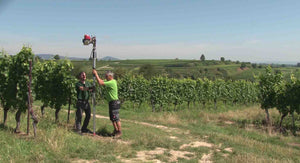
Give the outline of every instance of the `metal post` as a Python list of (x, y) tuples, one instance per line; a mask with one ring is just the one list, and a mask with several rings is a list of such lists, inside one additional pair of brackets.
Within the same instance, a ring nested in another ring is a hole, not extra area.
[[(95, 132), (95, 118), (96, 120), (95, 113), (96, 115), (95, 111), (96, 109), (95, 105), (96, 105), (95, 99), (96, 101), (95, 94), (95, 89), (93, 92), (92, 104), (93, 106), (93, 133), (94, 137), (96, 135)], [(93, 69), (96, 69), (96, 61), (97, 57), (96, 50), (96, 38), (94, 37), (92, 38), (93, 42), (93, 53), (92, 51), (93, 59)], [(95, 83), (96, 79), (95, 75), (93, 75), (93, 85), (94, 89), (96, 84)]]
[[(93, 49), (91, 55), (93, 56), (89, 57), (93, 59), (93, 67), (91, 68), (96, 69), (96, 61), (97, 57), (96, 50), (96, 37), (89, 38), (91, 37), (88, 35), (84, 35), (84, 39), (82, 40), (84, 45), (94, 44), (93, 45)], [(95, 126), (96, 112), (95, 114), (96, 106), (95, 108), (96, 103), (96, 99), (95, 90), (93, 90), (92, 98), (93, 112), (93, 134), (95, 137), (96, 133), (95, 128), (96, 128)], [(95, 75), (93, 75), (93, 86), (95, 89), (95, 85), (96, 79)]]

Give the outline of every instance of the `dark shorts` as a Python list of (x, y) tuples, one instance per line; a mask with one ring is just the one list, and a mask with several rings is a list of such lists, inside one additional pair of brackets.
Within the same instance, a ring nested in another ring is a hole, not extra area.
[(120, 101), (118, 100), (113, 101), (109, 102), (109, 112), (110, 120), (114, 122), (116, 122), (120, 121), (119, 117)]

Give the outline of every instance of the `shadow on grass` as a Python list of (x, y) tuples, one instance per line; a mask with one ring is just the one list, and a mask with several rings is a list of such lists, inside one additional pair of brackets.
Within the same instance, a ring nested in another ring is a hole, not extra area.
[(4, 123), (0, 124), (0, 130), (5, 131), (14, 132), (14, 128), (8, 126), (3, 124)]
[(106, 126), (105, 126), (101, 128), (96, 131), (96, 134), (100, 136), (106, 137), (110, 137), (114, 135), (113, 134), (107, 130)]

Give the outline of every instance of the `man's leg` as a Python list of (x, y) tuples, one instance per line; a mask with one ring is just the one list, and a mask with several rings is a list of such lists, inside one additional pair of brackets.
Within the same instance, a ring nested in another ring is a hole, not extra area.
[(81, 132), (81, 123), (82, 113), (82, 109), (79, 107), (77, 107), (76, 114), (76, 121), (75, 119), (76, 123), (75, 121), (76, 125), (76, 130), (77, 132)]
[(114, 136), (116, 133), (118, 129), (117, 126), (114, 121), (114, 118), (111, 106), (109, 106), (109, 116), (111, 121), (114, 128), (114, 130), (112, 134)]
[(115, 102), (110, 102), (109, 105), (109, 110), (110, 120), (111, 120), (114, 127), (114, 133), (113, 133), (116, 137), (120, 137), (122, 135), (121, 130), (121, 125), (119, 117), (120, 102), (118, 101), (113, 101)]
[(118, 129), (117, 134), (119, 136), (123, 135), (122, 134), (121, 127), (121, 121), (120, 120), (116, 122), (115, 122), (117, 126)]
[(115, 136), (118, 137), (120, 137), (122, 134), (121, 127), (121, 123), (119, 117), (119, 109), (114, 110), (112, 111), (113, 115), (113, 124), (116, 130)]
[(119, 132), (120, 131), (121, 133), (121, 121), (120, 120), (116, 122), (116, 124)]
[(89, 103), (85, 104), (84, 110), (85, 112), (85, 118), (81, 131), (84, 132), (88, 132), (89, 130), (87, 128), (88, 125), (91, 117), (91, 109)]
[(116, 123), (117, 122), (112, 121), (112, 122), (114, 129), (114, 134), (118, 131), (119, 131), (118, 127)]
[(122, 136), (121, 126), (121, 122), (119, 121), (115, 121), (116, 122), (113, 122), (114, 125), (116, 129), (115, 135), (114, 133), (115, 138), (118, 138)]

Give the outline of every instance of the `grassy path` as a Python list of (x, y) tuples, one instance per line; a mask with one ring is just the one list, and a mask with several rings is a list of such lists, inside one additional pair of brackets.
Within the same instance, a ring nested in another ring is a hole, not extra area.
[[(186, 110), (175, 112), (154, 113), (150, 112), (135, 112), (125, 109), (121, 110), (121, 117), (123, 132), (122, 139), (114, 139), (108, 135), (113, 129), (110, 121), (107, 116), (107, 110), (106, 106), (98, 106), (97, 110), (96, 127), (98, 135), (94, 137), (91, 135), (82, 136), (73, 132), (75, 115), (73, 110), (70, 119), (70, 123), (66, 123), (67, 116), (67, 112), (63, 111), (60, 114), (60, 123), (55, 123), (54, 110), (47, 108), (43, 118), (38, 110), (38, 106), (34, 107), (40, 120), (37, 132), (37, 137), (33, 138), (32, 130), (29, 136), (22, 134), (13, 134), (13, 127), (15, 126), (14, 117), (14, 113), (10, 112), (7, 121), (7, 126), (0, 126), (0, 162), (115, 162), (300, 162), (300, 137), (286, 136), (274, 133), (270, 136), (262, 129), (252, 123), (264, 118), (264, 113), (260, 108), (252, 107), (234, 110), (227, 110), (223, 112), (212, 112), (212, 110)], [(21, 131), (26, 131), (26, 115), (22, 114), (22, 118)], [(275, 119), (278, 113), (271, 111), (271, 115)], [(92, 129), (92, 123), (88, 126)], [(3, 117), (0, 116), (1, 122)]]
[[(168, 151), (169, 153), (166, 159), (167, 159), (171, 162), (177, 162), (179, 158), (180, 159), (190, 160), (191, 158), (195, 158), (195, 153), (183, 150), (189, 148), (197, 148), (202, 147), (211, 149), (208, 154), (204, 153), (200, 160), (197, 161), (200, 162), (213, 162), (210, 160), (214, 152), (213, 153), (214, 144), (208, 143), (203, 140), (200, 141), (196, 139), (193, 139), (193, 136), (191, 135), (189, 130), (184, 130), (179, 128), (169, 127), (162, 125), (154, 124), (146, 122), (136, 121), (124, 119), (121, 119), (122, 123), (126, 122), (128, 123), (132, 123), (145, 126), (150, 127), (156, 128), (168, 133), (169, 137), (169, 139), (174, 140), (180, 142), (187, 142), (185, 141), (188, 137), (189, 142), (185, 143), (187, 144), (182, 144), (179, 148), (179, 150), (175, 149), (169, 149), (158, 147), (157, 147), (153, 150), (145, 150), (137, 151), (137, 153), (136, 157), (128, 159), (129, 158), (124, 158), (120, 156), (116, 157), (119, 159), (123, 162), (161, 162), (160, 160), (156, 159), (157, 156), (162, 155), (166, 152)], [(109, 120), (109, 117), (96, 114), (95, 117), (101, 119), (105, 119)], [(118, 141), (126, 144), (130, 144), (130, 142), (129, 141), (125, 141), (117, 140)], [(225, 151), (232, 152), (232, 148), (226, 148)], [(96, 139), (101, 139), (101, 136), (96, 135), (98, 136), (93, 137)], [(220, 152), (222, 150), (215, 147), (216, 151)], [(228, 155), (229, 154), (225, 154), (222, 156), (227, 157)], [(184, 137), (181, 137), (183, 133)], [(218, 146), (221, 147), (221, 144)], [(87, 135), (91, 136), (91, 134)]]

